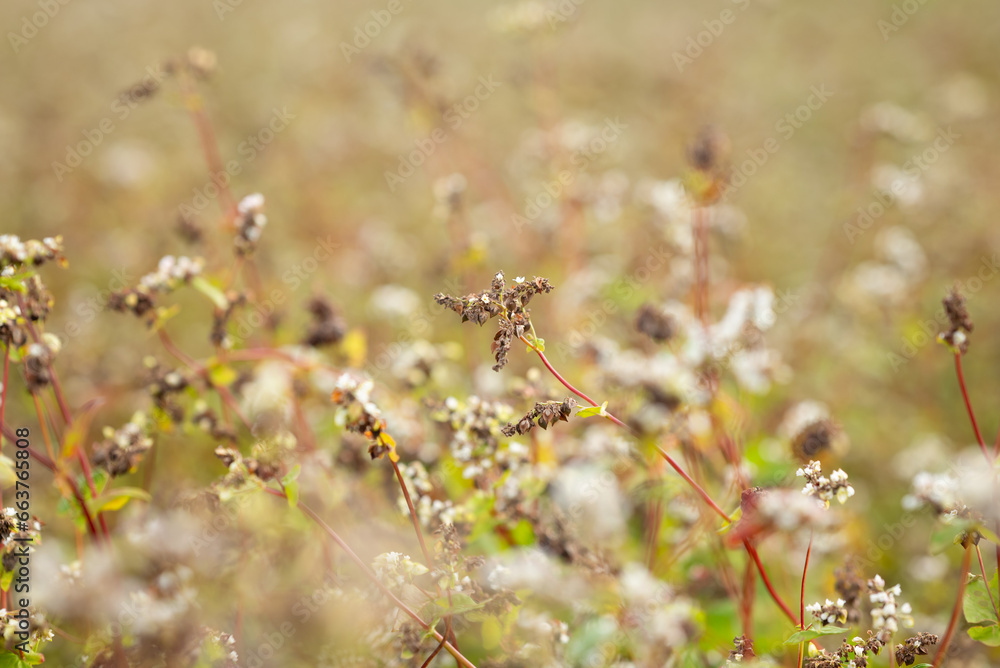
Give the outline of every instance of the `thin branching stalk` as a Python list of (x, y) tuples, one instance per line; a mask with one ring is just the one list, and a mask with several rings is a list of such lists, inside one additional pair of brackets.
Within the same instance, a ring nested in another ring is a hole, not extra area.
[(766, 589), (772, 598), (782, 611), (794, 625), (798, 625), (798, 620), (794, 614), (777, 592), (772, 585), (755, 547), (752, 544), (749, 539), (744, 539), (743, 543), (748, 553), (756, 565)]
[(803, 630), (805, 627), (804, 621), (805, 607), (805, 589), (806, 579), (813, 541), (813, 536), (811, 531), (810, 533), (810, 537), (804, 562), (800, 592), (800, 616), (799, 627)]
[[(695, 481), (667, 452), (657, 445), (653, 445), (656, 449), (667, 462), (699, 495), (708, 505), (728, 523), (732, 523), (732, 518), (716, 503), (704, 488)], [(773, 587), (757, 552), (749, 540), (744, 539), (743, 543), (746, 550), (755, 564), (765, 586), (772, 598), (794, 625), (798, 625), (799, 621), (788, 606)], [(569, 390), (586, 401), (592, 406), (599, 406), (596, 402), (566, 380), (549, 362), (542, 351), (535, 346), (526, 338), (522, 336), (521, 340), (534, 350), (548, 370)], [(604, 417), (634, 435), (633, 430), (611, 413), (604, 411)]]
[(400, 486), (411, 518), (415, 533), (417, 537), (428, 568), (433, 568), (433, 560), (426, 543), (414, 505), (397, 462), (390, 457), (390, 461)]
[[(411, 618), (426, 631), (430, 631), (436, 640), (443, 641), (444, 648), (458, 661), (459, 665), (468, 668), (476, 668), (472, 662), (461, 654), (451, 643), (447, 642), (444, 636), (435, 630), (382, 583), (370, 568), (350, 547), (345, 541), (310, 508), (300, 500), (296, 506), (311, 519), (338, 545), (359, 568), (366, 577), (370, 581), (404, 613)], [(285, 493), (269, 488), (264, 488), (264, 492), (283, 499), (287, 499)]]
[(202, 365), (178, 348), (163, 328), (159, 328), (158, 333), (159, 339), (169, 353), (198, 375), (203, 378), (210, 388), (218, 394), (224, 405), (234, 412), (248, 430), (253, 428), (241, 411), (235, 399), (226, 387), (212, 383), (207, 369)]

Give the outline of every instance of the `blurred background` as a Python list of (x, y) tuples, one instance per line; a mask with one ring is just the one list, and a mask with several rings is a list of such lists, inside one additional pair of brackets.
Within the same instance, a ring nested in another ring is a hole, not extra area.
[[(309, 318), (302, 307), (314, 294), (327, 296), (366, 345), (350, 357), (384, 383), (402, 383), (393, 366), (405, 342), (462, 343), (461, 362), (437, 384), (454, 394), (502, 392), (506, 380), (490, 370), (486, 331), (472, 331), (432, 302), (433, 293), (463, 294), (485, 288), (494, 274), (549, 277), (557, 290), (533, 301), (533, 319), (565, 375), (587, 379), (587, 345), (601, 339), (635, 342), (634, 313), (644, 301), (686, 300), (691, 281), (679, 191), (687, 144), (708, 123), (729, 136), (734, 185), (713, 219), (711, 275), (715, 318), (738, 285), (763, 282), (774, 289), (779, 307), (769, 339), (788, 371), (766, 397), (747, 395), (746, 440), (773, 438), (787, 408), (804, 399), (824, 403), (851, 443), (838, 460), (858, 491), (852, 548), (862, 553), (903, 513), (900, 502), (917, 470), (938, 470), (974, 442), (948, 351), (932, 339), (945, 328), (939, 301), (960, 281), (976, 326), (966, 364), (967, 381), (988, 443), (999, 426), (1000, 245), (998, 3), (802, 2), (759, 0), (674, 3), (579, 0), (556, 3), (417, 2), (73, 1), (62, 4), (13, 0), (0, 6), (7, 47), (0, 50), (0, 213), (4, 232), (31, 238), (63, 234), (69, 267), (44, 273), (57, 302), (49, 327), (65, 342), (59, 362), (68, 396), (77, 407), (96, 394), (122, 399), (98, 419), (116, 425), (143, 403), (135, 388), (135, 369), (159, 344), (133, 319), (104, 309), (108, 291), (134, 284), (165, 255), (200, 255), (224, 268), (226, 235), (196, 128), (163, 64), (198, 47), (214, 54), (214, 71), (198, 87), (224, 163), (234, 164), (233, 194), (263, 193), (269, 221), (256, 258), (260, 303), (272, 299), (281, 322), (249, 326), (248, 340), (266, 336), (293, 343)], [(926, 516), (874, 561), (889, 583), (900, 581), (915, 608), (928, 614), (950, 607), (958, 555), (924, 556), (932, 520)], [(211, 355), (207, 318), (195, 318), (195, 297), (171, 333), (192, 357)], [(185, 470), (185, 461), (163, 462), (161, 470), (207, 483), (223, 469)], [(263, 587), (300, 594), (287, 574), (262, 576)], [(517, 350), (509, 374), (522, 374), (535, 363)], [(154, 94), (121, 97), (152, 83)]]

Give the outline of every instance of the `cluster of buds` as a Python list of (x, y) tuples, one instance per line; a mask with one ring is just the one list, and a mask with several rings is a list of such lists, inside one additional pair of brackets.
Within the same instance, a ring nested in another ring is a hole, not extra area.
[(201, 274), (204, 264), (204, 260), (200, 258), (190, 258), (185, 256), (177, 257), (166, 255), (158, 263), (157, 270), (142, 277), (139, 282), (139, 289), (149, 293), (154, 292), (169, 293), (181, 285), (190, 283), (192, 279)]
[(391, 588), (397, 588), (411, 582), (416, 577), (427, 573), (429, 569), (423, 565), (412, 561), (409, 556), (396, 552), (389, 552), (378, 555), (373, 562), (373, 569), (376, 575), (382, 583)]
[(810, 657), (805, 659), (803, 664), (804, 668), (867, 668), (869, 664), (869, 654), (877, 656), (886, 643), (878, 637), (874, 635), (869, 630), (867, 640), (860, 637), (854, 637), (850, 642), (844, 641), (840, 649), (831, 654), (810, 644)]
[(281, 474), (280, 464), (267, 460), (263, 457), (244, 457), (236, 448), (220, 446), (213, 451), (216, 457), (230, 470), (223, 481), (223, 485), (239, 489), (246, 484), (250, 478), (256, 478), (264, 482), (279, 478)]
[(66, 262), (63, 256), (63, 241), (61, 236), (47, 237), (41, 240), (31, 240), (23, 241), (16, 235), (5, 234), (0, 236), (0, 266), (4, 267), (39, 266), (48, 261), (54, 260), (62, 264)]
[(824, 626), (840, 623), (847, 621), (848, 613), (845, 599), (839, 599), (835, 602), (827, 598), (824, 604), (816, 603), (806, 606), (805, 610), (809, 612)]
[(666, 342), (674, 338), (681, 327), (674, 317), (663, 309), (652, 304), (647, 303), (640, 307), (636, 317), (635, 327), (639, 332), (648, 336), (656, 343)]
[(398, 461), (394, 439), (385, 431), (386, 423), (381, 417), (381, 410), (369, 399), (374, 385), (370, 379), (362, 381), (346, 373), (338, 378), (330, 399), (339, 407), (335, 417), (336, 423), (351, 432), (362, 434), (369, 440), (369, 454), (373, 460), (388, 454), (392, 461)]
[(727, 662), (727, 666), (732, 664), (739, 663), (757, 658), (753, 648), (753, 643), (752, 639), (745, 635), (734, 638), (734, 649), (730, 651)]
[(113, 477), (124, 475), (135, 470), (145, 453), (151, 448), (153, 441), (148, 435), (149, 429), (148, 421), (144, 414), (136, 412), (128, 423), (116, 430), (106, 426), (103, 431), (104, 440), (95, 446), (90, 460), (95, 466), (102, 467)]
[(116, 312), (130, 312), (138, 317), (142, 317), (154, 309), (153, 293), (169, 293), (181, 286), (189, 283), (201, 273), (204, 266), (204, 260), (200, 258), (176, 257), (169, 255), (160, 259), (156, 270), (142, 277), (136, 288), (127, 288), (111, 293), (107, 307)]
[(896, 663), (901, 666), (906, 665), (912, 665), (918, 656), (922, 656), (928, 653), (928, 648), (938, 643), (938, 635), (925, 632), (921, 632), (914, 636), (906, 639), (902, 644), (896, 646), (895, 651)]
[(26, 512), (18, 512), (14, 507), (5, 507), (0, 515), (0, 549), (3, 553), (0, 557), (0, 566), (3, 572), (10, 573), (16, 570), (18, 563), (18, 558), (23, 555), (23, 550), (34, 551), (33, 545), (40, 543), (42, 524), (35, 516), (28, 518)]
[(56, 355), (61, 350), (61, 343), (55, 335), (46, 333), (40, 342), (30, 344), (23, 361), (25, 380), (29, 392), (34, 393), (47, 386), (51, 380), (51, 365)]
[(310, 300), (307, 308), (312, 317), (312, 322), (303, 343), (308, 346), (317, 348), (323, 346), (338, 343), (344, 336), (347, 326), (344, 320), (329, 301), (323, 297), (317, 296)]
[(796, 471), (796, 476), (805, 477), (807, 482), (802, 491), (803, 494), (816, 497), (823, 503), (824, 507), (829, 507), (831, 499), (836, 499), (839, 503), (844, 504), (846, 500), (855, 494), (855, 490), (848, 482), (848, 476), (841, 468), (832, 472), (829, 478), (821, 475), (821, 464), (817, 461), (811, 461), (807, 466), (800, 468)]
[(945, 343), (954, 351), (960, 354), (966, 354), (969, 344), (968, 335), (973, 331), (974, 325), (965, 306), (966, 298), (954, 288), (942, 301), (950, 325), (949, 330), (938, 335), (939, 340)]
[(267, 223), (267, 218), (263, 212), (265, 200), (263, 195), (259, 193), (254, 193), (243, 198), (238, 204), (236, 225), (237, 231), (234, 244), (237, 255), (242, 257), (251, 255), (255, 252), (264, 228)]
[(439, 293), (434, 296), (436, 302), (454, 311), (462, 316), (462, 322), (471, 321), (481, 325), (496, 316), (500, 316), (500, 323), (492, 344), (492, 351), (496, 360), (495, 371), (499, 371), (507, 364), (509, 352), (514, 340), (521, 338), (531, 327), (530, 314), (527, 306), (532, 297), (537, 294), (550, 292), (552, 287), (547, 278), (536, 277), (530, 281), (526, 281), (524, 277), (517, 277), (511, 287), (506, 287), (504, 275), (501, 270), (494, 277), (489, 290), (459, 298)]
[(885, 581), (881, 576), (876, 575), (868, 583), (870, 601), (872, 605), (871, 615), (874, 629), (878, 630), (878, 637), (886, 643), (893, 632), (897, 632), (901, 626), (912, 627), (914, 623), (911, 606), (907, 603), (897, 604), (896, 598), (901, 595), (901, 588), (898, 584), (888, 589), (885, 588)]
[(574, 399), (568, 397), (562, 401), (553, 401), (536, 403), (534, 407), (515, 424), (509, 423), (500, 430), (505, 436), (512, 436), (516, 434), (523, 435), (531, 431), (536, 424), (543, 429), (558, 421), (567, 421), (577, 403)]

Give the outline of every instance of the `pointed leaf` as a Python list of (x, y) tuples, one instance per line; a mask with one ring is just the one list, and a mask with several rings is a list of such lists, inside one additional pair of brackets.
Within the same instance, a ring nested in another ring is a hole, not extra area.
[(993, 647), (1000, 646), (1000, 626), (994, 624), (987, 626), (975, 626), (968, 629), (968, 633), (971, 638), (988, 646)]
[(824, 626), (803, 630), (793, 634), (783, 643), (787, 645), (793, 645), (808, 641), (821, 636), (843, 634), (849, 631), (849, 628), (833, 626)]
[(594, 406), (582, 408), (577, 412), (576, 416), (585, 418), (597, 415), (603, 417), (607, 415), (606, 409), (609, 402), (605, 401), (601, 406)]
[(96, 413), (105, 402), (104, 399), (99, 398), (88, 402), (73, 420), (70, 427), (65, 433), (60, 457), (64, 461), (76, 456), (76, 451), (82, 444), (87, 435), (91, 423)]
[(141, 488), (129, 487), (123, 487), (110, 490), (88, 504), (93, 515), (97, 515), (101, 512), (118, 510), (125, 506), (131, 499), (135, 498), (147, 501), (151, 500), (151, 495)]
[[(963, 612), (967, 622), (974, 623), (996, 620), (997, 613), (994, 606), (998, 589), (997, 582), (997, 574), (995, 573), (990, 583), (985, 582), (981, 576), (975, 576), (968, 584), (963, 599)], [(991, 601), (990, 591), (987, 591), (987, 585), (994, 594)]]

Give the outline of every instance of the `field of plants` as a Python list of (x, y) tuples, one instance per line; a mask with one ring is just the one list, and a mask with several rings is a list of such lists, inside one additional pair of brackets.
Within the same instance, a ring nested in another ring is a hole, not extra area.
[(0, 107), (0, 668), (42, 665), (89, 668), (606, 667), (979, 668), (1000, 665), (1000, 167), (1000, 5), (994, 2), (721, 0), (684, 3), (516, 0), (464, 3), (363, 0), (336, 2), (13, 0), (0, 6), (4, 35)]

